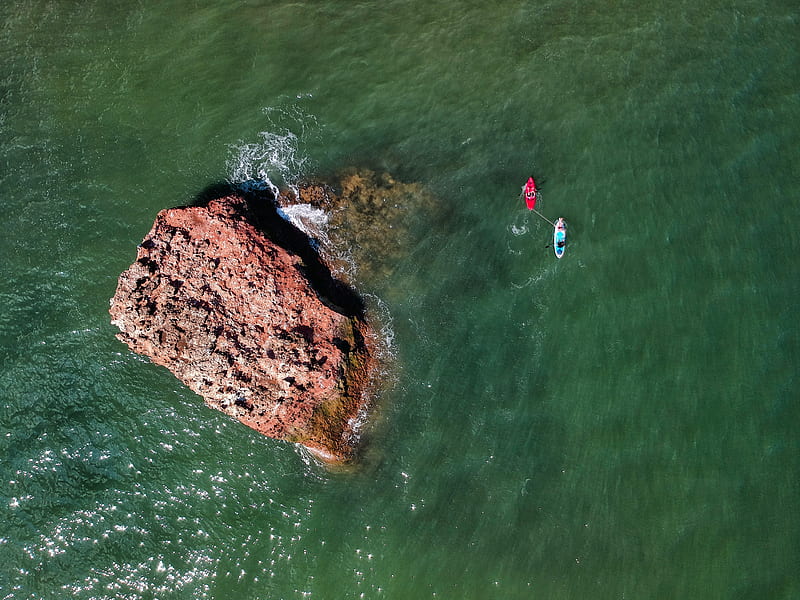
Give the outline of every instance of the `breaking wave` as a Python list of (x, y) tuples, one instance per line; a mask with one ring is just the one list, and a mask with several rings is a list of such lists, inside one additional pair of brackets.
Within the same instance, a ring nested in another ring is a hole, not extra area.
[[(231, 145), (231, 155), (228, 161), (227, 169), (229, 182), (246, 190), (270, 190), (276, 198), (280, 197), (284, 200), (299, 197), (298, 185), (313, 172), (314, 164), (306, 150), (306, 143), (316, 140), (322, 128), (316, 118), (295, 104), (285, 106), (263, 108), (266, 119), (266, 128), (258, 133), (259, 140), (254, 142), (244, 141)], [(329, 215), (321, 209), (305, 203), (290, 204), (282, 201), (278, 211), (281, 216), (307, 235), (317, 251), (322, 252), (329, 260), (336, 274), (351, 282), (355, 281), (356, 268), (350, 250), (342, 240), (334, 241), (329, 237)]]
[(260, 140), (253, 142), (242, 141), (231, 146), (232, 155), (228, 162), (228, 177), (231, 183), (258, 189), (269, 189), (277, 195), (280, 187), (289, 188), (296, 192), (298, 183), (305, 175), (310, 162), (302, 147), (309, 137), (320, 129), (315, 116), (308, 114), (295, 105), (285, 107), (269, 107), (262, 109), (267, 121), (267, 128), (258, 134)]
[(316, 238), (323, 236), (327, 238), (325, 231), (329, 221), (329, 217), (327, 213), (321, 209), (308, 204), (303, 203), (280, 207), (278, 210), (282, 217), (287, 220), (310, 236)]

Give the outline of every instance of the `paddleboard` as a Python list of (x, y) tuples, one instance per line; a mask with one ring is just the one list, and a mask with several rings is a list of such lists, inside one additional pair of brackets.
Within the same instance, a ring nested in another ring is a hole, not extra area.
[(562, 216), (555, 223), (553, 243), (556, 257), (560, 259), (564, 254), (566, 246), (566, 224)]

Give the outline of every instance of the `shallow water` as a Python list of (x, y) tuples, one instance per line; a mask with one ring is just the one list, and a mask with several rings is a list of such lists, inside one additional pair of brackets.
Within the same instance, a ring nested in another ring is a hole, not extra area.
[[(797, 401), (798, 330), (797, 144), (800, 114), (797, 7), (787, 2), (688, 3), (370, 2), (349, 3), (223, 2), (50, 2), (36, 0), (0, 6), (0, 196), (6, 225), (0, 244), (0, 388), (3, 398), (0, 476), (0, 595), (4, 598), (792, 598), (800, 596)], [(283, 186), (352, 166), (372, 168), (425, 184), (446, 210), (414, 218), (414, 245), (386, 278), (360, 281), (386, 325), (397, 362), (372, 427), (366, 464), (357, 472), (329, 473), (293, 447), (264, 438), (211, 410), (167, 372), (126, 351), (108, 321), (108, 299), (159, 209), (187, 203), (213, 182), (261, 176)], [(552, 254), (550, 225), (525, 210), (517, 195), (530, 173), (542, 183), (541, 212), (569, 221), (568, 254), (558, 262)]]

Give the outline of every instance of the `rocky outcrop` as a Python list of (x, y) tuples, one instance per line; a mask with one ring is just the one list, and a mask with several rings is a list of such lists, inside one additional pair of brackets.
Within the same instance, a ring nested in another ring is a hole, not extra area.
[(117, 337), (138, 353), (148, 356), (154, 363), (165, 366), (212, 407), (222, 411), (267, 436), (302, 444), (326, 461), (347, 461), (353, 457), (358, 443), (358, 425), (369, 405), (369, 389), (375, 364), (371, 332), (364, 315), (364, 305), (352, 289), (333, 278), (304, 234), (278, 216), (272, 198), (234, 194), (210, 200), (204, 205), (163, 210), (138, 249), (137, 260), (120, 277), (110, 310), (113, 323), (121, 330)]

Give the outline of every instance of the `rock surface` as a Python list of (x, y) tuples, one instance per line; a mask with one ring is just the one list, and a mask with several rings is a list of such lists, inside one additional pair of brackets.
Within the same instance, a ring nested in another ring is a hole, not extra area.
[(371, 331), (364, 317), (364, 305), (352, 289), (334, 279), (303, 234), (278, 216), (271, 198), (232, 195), (208, 201), (206, 205), (163, 210), (138, 249), (137, 260), (120, 277), (111, 305), (112, 322), (121, 330), (117, 337), (138, 353), (148, 356), (154, 363), (165, 366), (212, 407), (222, 411), (267, 436), (302, 444), (325, 461), (340, 462), (353, 458), (358, 444), (358, 426), (369, 407), (369, 390), (375, 365)]

